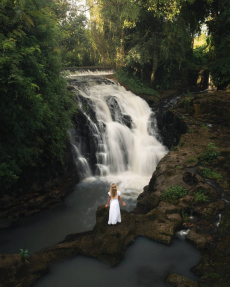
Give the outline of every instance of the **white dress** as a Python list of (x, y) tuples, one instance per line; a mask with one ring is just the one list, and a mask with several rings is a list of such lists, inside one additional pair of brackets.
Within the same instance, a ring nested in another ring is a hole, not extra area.
[[(121, 216), (119, 203), (118, 196), (120, 196), (120, 191), (117, 191), (117, 198), (113, 199), (111, 197), (110, 204), (109, 215), (109, 219), (108, 224), (112, 224), (113, 225), (121, 222)], [(110, 197), (110, 192), (108, 193), (109, 195)]]

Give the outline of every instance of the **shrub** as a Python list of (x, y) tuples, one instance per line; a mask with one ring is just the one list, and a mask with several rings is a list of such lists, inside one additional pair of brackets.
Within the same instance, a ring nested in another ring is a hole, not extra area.
[(187, 222), (189, 217), (187, 213), (183, 210), (182, 209), (181, 216), (184, 222)]
[(201, 192), (203, 191), (199, 191), (195, 193), (194, 197), (196, 202), (207, 202), (208, 201), (208, 197), (203, 193)]
[(154, 90), (146, 85), (137, 78), (137, 77), (129, 75), (125, 72), (121, 70), (120, 70), (116, 72), (115, 76), (119, 82), (123, 84), (129, 88), (132, 92), (138, 95), (144, 94), (145, 95), (156, 96), (157, 98), (158, 94), (155, 90)]
[(28, 251), (26, 248), (25, 250), (21, 249), (20, 250), (19, 256), (20, 254), (23, 261), (26, 261), (26, 259), (29, 255), (28, 256)]
[(171, 186), (161, 195), (161, 199), (163, 200), (170, 201), (174, 201), (186, 195), (187, 194), (187, 190), (184, 187), (180, 186)]
[(203, 153), (199, 154), (198, 158), (202, 161), (206, 161), (208, 162), (213, 160), (219, 156), (221, 152), (217, 151), (217, 148), (214, 143), (209, 143)]
[(208, 168), (204, 168), (201, 170), (201, 174), (203, 177), (212, 179), (221, 180), (222, 178), (221, 174), (217, 173), (213, 171)]

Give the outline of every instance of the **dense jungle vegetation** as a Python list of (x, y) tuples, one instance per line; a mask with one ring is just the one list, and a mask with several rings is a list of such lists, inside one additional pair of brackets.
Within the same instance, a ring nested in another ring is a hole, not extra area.
[[(13, 188), (23, 170), (28, 167), (45, 166), (48, 161), (61, 161), (65, 149), (67, 138), (66, 130), (71, 126), (71, 118), (75, 109), (73, 95), (66, 90), (66, 83), (59, 73), (66, 67), (74, 66), (105, 65), (121, 70), (124, 76), (136, 77), (150, 87), (156, 89), (163, 89), (196, 86), (199, 75), (210, 74), (214, 85), (219, 89), (226, 89), (230, 82), (230, 4), (228, 0), (130, 0), (87, 0), (87, 6), (70, 6), (67, 1), (55, 0), (0, 0), (0, 93), (1, 97), (0, 120), (0, 188), (1, 194)], [(197, 39), (201, 35), (203, 39), (200, 44), (196, 45)]]

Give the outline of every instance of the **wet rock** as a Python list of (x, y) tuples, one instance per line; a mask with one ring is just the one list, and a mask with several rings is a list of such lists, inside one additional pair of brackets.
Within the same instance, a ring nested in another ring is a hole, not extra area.
[[(224, 138), (219, 128), (210, 130), (201, 126), (194, 118), (188, 118), (180, 118), (180, 121), (186, 121), (186, 126), (191, 130), (180, 138), (182, 143), (161, 160), (148, 185), (137, 200), (137, 206), (131, 214), (122, 210), (122, 223), (114, 226), (108, 226), (108, 210), (102, 206), (98, 208), (96, 215), (96, 225), (92, 231), (67, 236), (65, 240), (52, 247), (33, 254), (30, 259), (30, 268), (23, 271), (22, 276), (17, 273), (14, 265), (7, 265), (7, 273), (1, 273), (3, 280), (7, 280), (5, 275), (11, 274), (15, 287), (29, 286), (43, 274), (47, 271), (50, 264), (75, 256), (79, 254), (97, 258), (106, 263), (116, 265), (122, 260), (127, 246), (133, 242), (137, 236), (144, 236), (156, 241), (168, 244), (172, 241), (178, 228), (184, 225), (191, 229), (186, 239), (202, 251), (202, 258), (199, 267), (199, 286), (218, 286), (220, 281), (222, 286), (228, 286), (229, 280), (229, 229), (230, 223), (228, 209), (225, 209), (224, 217), (219, 228), (213, 226), (213, 216), (224, 211), (225, 203), (221, 198), (221, 193), (199, 176), (195, 167), (193, 171), (187, 169), (191, 161), (196, 160), (198, 155), (203, 151), (209, 142), (215, 141), (216, 146), (221, 145), (226, 146), (225, 139), (229, 131), (225, 129)], [(161, 194), (172, 185), (183, 186), (189, 193), (172, 203), (161, 201)], [(197, 283), (176, 274), (170, 274), (167, 280), (174, 286), (187, 287), (196, 287)], [(228, 160), (225, 166), (223, 156), (220, 163), (216, 160), (215, 164), (221, 171), (224, 178), (222, 185), (226, 195), (228, 192), (225, 183), (229, 180), (228, 171)], [(209, 202), (200, 202), (195, 200), (195, 194), (199, 191), (206, 191), (209, 198)], [(197, 220), (191, 221), (182, 216), (182, 210), (189, 213), (192, 209)], [(170, 119), (175, 117), (169, 114), (167, 125), (171, 127)], [(169, 142), (173, 141), (174, 132), (171, 133)], [(226, 151), (225, 158), (229, 157), (229, 151)], [(178, 134), (186, 130), (182, 128)], [(214, 114), (210, 117), (214, 120)], [(201, 101), (206, 100), (204, 96)]]
[(185, 195), (185, 196), (179, 199), (179, 205), (181, 209), (188, 208), (192, 207), (193, 206), (194, 198), (193, 196), (189, 195)]
[(9, 219), (3, 219), (1, 220), (0, 221), (0, 229), (6, 229), (10, 227), (11, 225), (12, 227), (12, 221)]
[(155, 194), (149, 194), (148, 196), (140, 197), (138, 199), (136, 207), (133, 211), (133, 213), (140, 213), (145, 214), (154, 208), (157, 207), (160, 201), (160, 197)]
[(211, 244), (212, 239), (211, 235), (203, 234), (198, 234), (194, 229), (192, 230), (191, 230), (186, 238), (189, 241), (195, 245), (200, 250), (205, 248), (210, 242)]
[(168, 282), (173, 285), (171, 286), (180, 287), (198, 287), (198, 284), (190, 279), (186, 277), (176, 274), (169, 274), (167, 277), (167, 282)]
[(12, 255), (4, 254), (0, 254), (0, 279), (1, 277), (0, 286), (6, 287), (4, 286), (16, 286), (14, 287), (20, 286), (20, 280), (25, 274), (25, 270), (28, 266), (21, 261), (21, 256), (17, 254), (10, 254)]
[(198, 184), (198, 179), (196, 178), (196, 174), (193, 174), (189, 172), (186, 172), (183, 177), (183, 181), (188, 185), (190, 186), (194, 186)]
[(211, 219), (215, 218), (216, 215), (222, 213), (225, 208), (225, 202), (221, 200), (222, 201), (213, 202), (209, 204), (202, 208), (196, 208), (195, 211), (196, 212), (198, 213), (199, 212), (202, 218), (205, 219)]
[(166, 112), (160, 113), (156, 113), (157, 117), (157, 119), (158, 127), (161, 133), (162, 140), (165, 146), (169, 148), (176, 146), (179, 142), (180, 136), (185, 133), (186, 133), (187, 129), (185, 122), (171, 111), (167, 110)]

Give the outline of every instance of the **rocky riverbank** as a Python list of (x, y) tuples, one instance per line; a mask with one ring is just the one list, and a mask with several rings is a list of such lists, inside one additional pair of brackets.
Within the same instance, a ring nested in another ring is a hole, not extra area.
[(28, 217), (39, 213), (44, 210), (55, 208), (72, 190), (72, 188), (79, 180), (76, 168), (71, 151), (71, 146), (69, 143), (63, 158), (63, 162), (51, 162), (44, 167), (36, 168), (35, 167), (24, 171), (19, 180), (16, 187), (11, 191), (3, 196), (0, 197), (0, 231), (16, 225)]
[[(112, 265), (117, 265), (122, 260), (127, 246), (133, 242), (137, 236), (145, 236), (153, 240), (169, 245), (177, 231), (182, 229), (188, 232), (187, 239), (195, 245), (201, 252), (201, 261), (193, 270), (200, 276), (198, 283), (177, 274), (170, 274), (166, 280), (174, 286), (188, 286), (192, 287), (199, 286), (227, 286), (230, 281), (229, 269), (230, 265), (230, 212), (229, 207), (230, 185), (230, 172), (229, 168), (230, 152), (230, 124), (229, 120), (230, 110), (230, 95), (226, 93), (215, 93), (187, 95), (182, 97), (177, 105), (169, 111), (174, 119), (182, 124), (183, 129), (179, 132), (180, 140), (177, 146), (172, 145), (171, 150), (160, 162), (149, 183), (137, 200), (137, 205), (133, 212), (122, 211), (122, 223), (115, 226), (107, 226), (108, 210), (102, 206), (98, 208), (96, 216), (97, 220), (94, 230), (84, 233), (68, 235), (65, 240), (54, 246), (33, 254), (28, 258), (28, 262), (21, 261), (20, 255), (1, 255), (0, 268), (1, 286), (32, 286), (38, 279), (49, 271), (50, 264), (73, 257), (79, 254), (93, 257)], [(165, 130), (170, 129), (168, 120)]]

